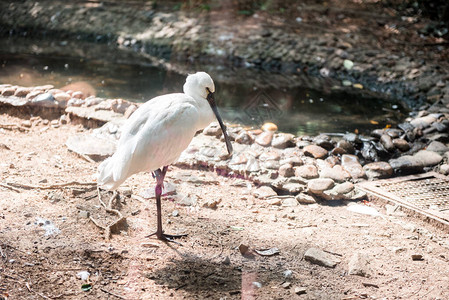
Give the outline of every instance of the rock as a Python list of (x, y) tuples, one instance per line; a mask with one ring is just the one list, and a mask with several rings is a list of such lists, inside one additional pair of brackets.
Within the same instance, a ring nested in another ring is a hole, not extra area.
[(384, 147), (387, 151), (392, 152), (396, 149), (395, 148), (394, 145), (390, 136), (386, 134), (383, 134), (380, 139), (380, 142)]
[(78, 91), (76, 91), (72, 93), (72, 97), (78, 99), (84, 99), (85, 97), (83, 93), (84, 92)]
[(280, 134), (276, 134), (273, 138), (271, 144), (274, 148), (283, 149), (290, 147), (294, 147), (295, 145), (294, 136), (293, 134), (279, 133)]
[(331, 189), (334, 185), (335, 184), (333, 180), (329, 178), (316, 178), (318, 179), (313, 179), (308, 182), (307, 187), (309, 192), (313, 194), (319, 195), (323, 193), (326, 189), (327, 190)]
[(346, 140), (340, 140), (339, 142), (338, 140), (336, 147), (344, 149), (348, 154), (353, 154), (355, 150), (351, 142), (349, 142)]
[(440, 173), (444, 175), (449, 175), (449, 164), (442, 164), (439, 169), (439, 173)]
[(216, 199), (207, 199), (206, 202), (203, 203), (203, 207), (214, 209), (216, 209), (219, 203), (221, 203), (222, 199), (220, 198)]
[(212, 122), (210, 125), (205, 128), (204, 127), (203, 134), (210, 136), (212, 136), (219, 137), (222, 133), (222, 131), (218, 123), (216, 122)]
[(301, 204), (312, 204), (316, 203), (316, 202), (315, 198), (311, 195), (310, 195), (303, 193), (299, 193), (299, 194), (295, 196), (296, 200)]
[(423, 129), (428, 127), (434, 122), (438, 119), (433, 116), (434, 115), (430, 115), (426, 116), (413, 119), (410, 123), (410, 124), (416, 128), (420, 128)]
[(295, 172), (295, 176), (304, 178), (305, 179), (311, 179), (318, 178), (319, 176), (318, 170), (316, 166), (314, 165), (312, 165), (308, 164), (310, 165), (305, 165), (298, 167), (296, 167), (294, 168)]
[(284, 289), (289, 289), (291, 286), (291, 282), (287, 282), (289, 281), (285, 282), (281, 285)]
[(298, 201), (293, 197), (284, 199), (282, 201), (282, 206), (287, 207), (293, 207), (298, 206)]
[(350, 174), (353, 179), (358, 179), (367, 177), (366, 176), (365, 172), (363, 169), (362, 165), (360, 164), (357, 156), (348, 154), (346, 155), (342, 155), (341, 160), (341, 164), (344, 169)]
[(411, 257), (413, 261), (420, 261), (424, 260), (423, 256), (420, 254), (412, 254)]
[(90, 158), (95, 161), (100, 161), (110, 156), (115, 152), (116, 146), (112, 140), (98, 137), (93, 135), (80, 134), (69, 137), (65, 144), (69, 150), (84, 156), (88, 156)]
[(273, 138), (274, 133), (271, 131), (265, 131), (260, 134), (259, 134), (255, 140), (256, 143), (262, 146), (266, 147), (270, 146)]
[(394, 146), (402, 152), (406, 152), (406, 151), (410, 150), (410, 146), (408, 142), (406, 140), (402, 139), (393, 139), (392, 141)]
[(305, 287), (295, 287), (294, 289), (294, 293), (298, 295), (306, 294), (307, 292), (307, 288)]
[(267, 186), (261, 186), (252, 192), (252, 194), (256, 197), (260, 199), (264, 199), (271, 196), (277, 196), (277, 194), (271, 187)]
[(259, 163), (259, 161), (255, 158), (251, 156), (250, 156), (246, 164), (245, 169), (248, 172), (259, 172), (261, 169)]
[(293, 166), (293, 167), (298, 166), (304, 165), (303, 164), (303, 162), (300, 157), (296, 156), (291, 156), (293, 157), (288, 157), (280, 160), (280, 163), (281, 165), (285, 164), (289, 164)]
[(280, 160), (280, 156), (278, 152), (276, 151), (267, 151), (269, 152), (264, 152), (259, 156), (259, 160), (263, 162), (268, 161), (278, 161)]
[(195, 206), (197, 203), (197, 198), (194, 196), (181, 196), (183, 197), (179, 197), (179, 199), (176, 203), (179, 205), (186, 206)]
[(278, 170), (280, 167), (280, 163), (277, 161), (273, 160), (270, 160), (263, 162), (262, 165), (264, 168), (271, 170)]
[(329, 178), (337, 182), (343, 182), (348, 180), (352, 177), (351, 176), (341, 165), (336, 165), (332, 167), (332, 168), (328, 166), (323, 166), (320, 170), (320, 178)]
[(385, 162), (374, 162), (368, 164), (363, 167), (365, 173), (370, 180), (377, 179), (388, 178), (392, 176), (393, 174), (393, 169), (389, 163)]
[(32, 124), (30, 120), (25, 120), (21, 122), (21, 126), (28, 128), (29, 128), (33, 125)]
[(304, 154), (315, 158), (318, 159), (319, 159), (323, 158), (327, 156), (328, 152), (327, 150), (319, 146), (315, 145), (309, 145), (305, 147), (304, 148)]
[(410, 155), (405, 155), (396, 159), (390, 159), (389, 163), (396, 173), (405, 174), (411, 174), (421, 172), (423, 169), (423, 165), (421, 161), (415, 157)]
[(334, 146), (329, 136), (322, 134), (319, 135), (313, 139), (313, 143), (327, 150), (331, 150)]
[(55, 93), (54, 95), (54, 99), (59, 102), (67, 102), (70, 98), (71, 100), (71, 96), (68, 94), (64, 92), (58, 92), (60, 93)]
[(293, 183), (287, 183), (283, 184), (280, 188), (281, 189), (288, 192), (288, 193), (292, 194), (296, 194), (304, 190), (305, 186), (304, 184), (299, 183), (295, 183), (291, 182)]
[(285, 165), (281, 165), (279, 169), (279, 175), (285, 177), (291, 177), (295, 176), (295, 171), (292, 166), (293, 165), (287, 164), (283, 164)]
[(248, 162), (247, 156), (243, 153), (238, 153), (240, 154), (234, 154), (229, 162), (230, 165), (234, 165), (245, 164)]
[(417, 159), (422, 162), (423, 167), (430, 167), (438, 164), (443, 160), (442, 156), (435, 152), (427, 150), (420, 150), (420, 151), (416, 153), (413, 157)]
[(80, 210), (79, 212), (79, 216), (82, 218), (87, 218), (85, 219), (89, 218), (90, 214), (90, 212), (85, 210)]
[(346, 133), (345, 135), (344, 133), (343, 140), (344, 140), (350, 143), (359, 144), (361, 143), (361, 141), (358, 135), (354, 133)]
[(19, 97), (26, 97), (32, 90), (32, 88), (26, 87), (18, 87), (15, 92), (14, 95), (14, 96)]
[(368, 255), (367, 254), (359, 253), (354, 253), (350, 260), (348, 264), (348, 274), (351, 275), (356, 275), (364, 277), (370, 276), (372, 272), (370, 265), (370, 259)]
[(138, 107), (134, 104), (133, 104), (129, 106), (128, 107), (124, 113), (124, 117), (127, 119), (136, 111)]
[(274, 197), (276, 198), (271, 198), (266, 201), (267, 204), (271, 206), (280, 206), (282, 203), (282, 199), (278, 197)]
[(1, 91), (1, 95), (7, 97), (7, 96), (11, 96), (15, 94), (16, 90), (17, 87), (13, 86), (11, 86), (3, 88), (2, 93)]
[(254, 137), (247, 132), (248, 131), (243, 130), (236, 136), (235, 141), (238, 143), (242, 144), (251, 145), (254, 141)]
[(56, 101), (51, 93), (42, 93), (44, 94), (40, 94), (34, 98), (31, 102), (32, 103), (39, 106), (44, 107), (58, 107), (59, 103)]
[(304, 256), (305, 260), (318, 265), (330, 268), (334, 268), (339, 262), (340, 264), (340, 260), (338, 259), (333, 255), (329, 253), (323, 251), (317, 248), (310, 248), (305, 252)]
[(44, 93), (43, 91), (39, 90), (33, 90), (27, 94), (25, 98), (27, 99), (25, 100), (31, 100), (35, 98), (37, 96)]
[(274, 132), (278, 130), (278, 128), (276, 124), (269, 122), (265, 123), (264, 123), (261, 128), (264, 131), (269, 131)]
[(426, 150), (438, 153), (438, 154), (442, 155), (446, 152), (449, 151), (449, 147), (448, 147), (444, 144), (438, 141), (432, 141), (426, 148)]
[(335, 185), (332, 189), (324, 191), (321, 195), (321, 197), (327, 200), (357, 200), (366, 196), (366, 194), (362, 192), (355, 191), (354, 186), (351, 182), (346, 182), (339, 184)]

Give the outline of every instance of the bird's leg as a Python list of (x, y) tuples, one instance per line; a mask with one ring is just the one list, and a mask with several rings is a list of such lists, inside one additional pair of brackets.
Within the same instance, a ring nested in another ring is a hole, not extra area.
[(156, 200), (157, 216), (157, 229), (155, 233), (148, 235), (156, 235), (157, 238), (161, 240), (173, 242), (173, 239), (182, 237), (187, 235), (186, 234), (182, 235), (176, 235), (164, 234), (162, 228), (162, 218), (161, 199), (163, 183), (168, 167), (166, 166), (161, 169), (156, 170), (153, 174), (157, 181), (155, 189)]

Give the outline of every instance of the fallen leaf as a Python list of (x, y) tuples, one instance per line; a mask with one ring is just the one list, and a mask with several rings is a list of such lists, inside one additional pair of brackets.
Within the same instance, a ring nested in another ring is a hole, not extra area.
[(255, 250), (256, 253), (262, 256), (272, 256), (278, 254), (280, 252), (278, 248), (274, 247), (273, 248), (262, 250)]

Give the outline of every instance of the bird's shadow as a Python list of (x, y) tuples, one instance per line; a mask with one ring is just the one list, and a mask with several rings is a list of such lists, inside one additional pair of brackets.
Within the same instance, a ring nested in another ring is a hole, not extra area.
[(166, 266), (145, 275), (148, 279), (152, 280), (157, 284), (166, 286), (170, 289), (179, 290), (181, 289), (189, 293), (209, 295), (215, 297), (219, 294), (223, 296), (236, 295), (240, 293), (242, 277), (242, 273), (241, 268), (231, 264), (226, 264), (214, 262), (209, 259), (199, 257), (189, 254), (181, 254), (181, 258), (172, 259)]

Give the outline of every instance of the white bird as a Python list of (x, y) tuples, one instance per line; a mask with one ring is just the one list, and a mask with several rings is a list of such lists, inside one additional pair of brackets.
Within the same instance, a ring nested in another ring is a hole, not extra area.
[(157, 229), (154, 234), (161, 240), (171, 240), (177, 236), (164, 234), (162, 228), (161, 205), (161, 197), (164, 179), (168, 166), (177, 160), (181, 153), (189, 144), (197, 131), (204, 128), (217, 118), (224, 136), (228, 152), (231, 156), (233, 150), (227, 134), (226, 129), (216, 107), (214, 96), (215, 88), (212, 78), (206, 72), (199, 72), (188, 76), (183, 87), (184, 93), (169, 94), (156, 97), (146, 102), (137, 109), (125, 123), (114, 155), (100, 164), (98, 182), (99, 187), (109, 190), (115, 190), (131, 175), (144, 171), (152, 171), (157, 182), (155, 188), (157, 212)]

